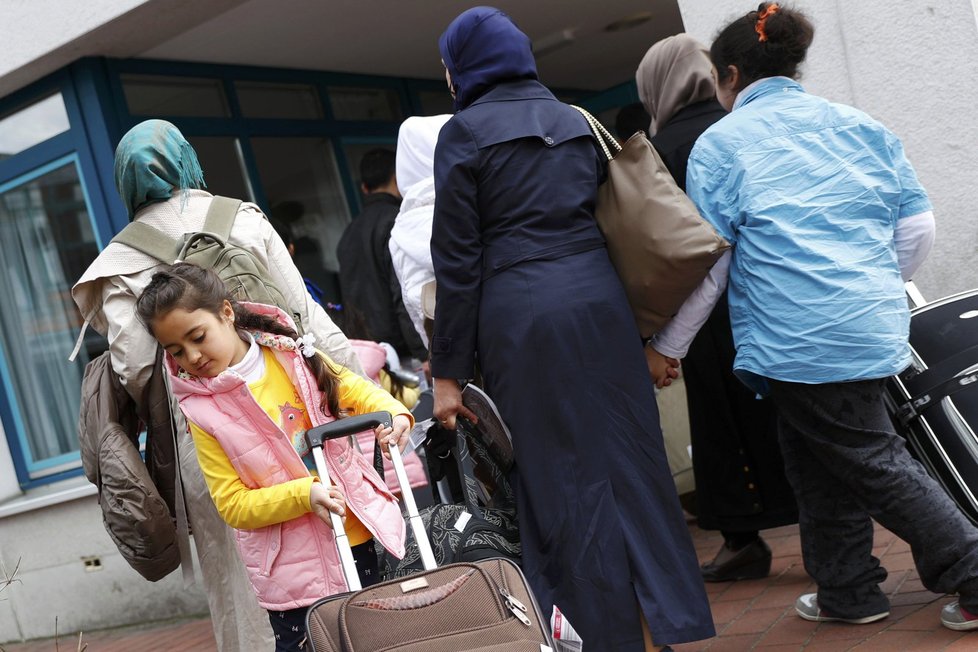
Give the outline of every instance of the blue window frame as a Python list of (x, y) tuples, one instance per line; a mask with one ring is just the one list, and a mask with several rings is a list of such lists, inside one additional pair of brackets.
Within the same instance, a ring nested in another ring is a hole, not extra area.
[[(5, 430), (19, 452), (27, 477), (35, 480), (78, 468), (78, 445), (75, 434), (78, 413), (82, 370), (89, 357), (87, 350), (74, 366), (66, 362), (79, 331), (78, 313), (67, 294), (79, 270), (67, 271), (58, 259), (71, 256), (73, 252), (63, 250), (83, 245), (92, 259), (102, 245), (77, 154), (73, 153), (50, 162), (28, 173), (0, 185), (0, 232), (3, 236), (0, 252), (7, 273), (0, 286), (0, 300), (9, 306), (0, 319), (4, 326), (0, 339), (0, 377), (3, 391), (0, 395), (0, 414), (5, 415)], [(68, 224), (69, 230), (88, 232), (87, 242), (58, 241), (52, 236), (60, 225), (50, 223), (50, 214), (38, 214), (51, 207), (56, 210), (60, 207), (63, 212), (73, 212), (81, 224)], [(40, 248), (28, 252), (17, 234), (23, 234), (28, 245), (36, 243)], [(96, 341), (93, 346), (95, 355), (104, 349), (104, 341)], [(17, 214), (7, 210), (7, 203), (21, 204)], [(9, 309), (12, 303), (20, 304), (18, 310)]]
[[(65, 69), (0, 100), (0, 116), (9, 116), (57, 94), (62, 98), (69, 128), (0, 161), (0, 230), (5, 235), (0, 257), (5, 257), (7, 273), (0, 291), (8, 303), (19, 299), (26, 309), (5, 319), (21, 321), (5, 323), (0, 344), (0, 415), (20, 486), (24, 488), (81, 473), (76, 428), (82, 363), (71, 366), (62, 354), (66, 342), (77, 338), (80, 318), (68, 292), (75, 279), (120, 225), (118, 211), (110, 208), (104, 193), (104, 174), (100, 174), (91, 140), (105, 134), (98, 106), (92, 106), (93, 92), (69, 69)], [(99, 351), (100, 343), (90, 343), (93, 355)]]

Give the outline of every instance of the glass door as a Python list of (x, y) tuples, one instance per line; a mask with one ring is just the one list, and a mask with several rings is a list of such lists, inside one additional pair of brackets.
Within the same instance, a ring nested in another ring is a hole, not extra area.
[(350, 220), (350, 213), (337, 165), (332, 141), (321, 137), (253, 137), (250, 141), (262, 185), (269, 207), (269, 217), (283, 221), (291, 229), (294, 240), (296, 265), (303, 275), (322, 289), (326, 300), (335, 301), (339, 299), (337, 244)]

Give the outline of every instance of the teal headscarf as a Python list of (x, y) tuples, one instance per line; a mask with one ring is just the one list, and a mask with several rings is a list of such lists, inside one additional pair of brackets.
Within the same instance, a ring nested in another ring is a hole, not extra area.
[(145, 121), (135, 126), (124, 135), (116, 149), (114, 171), (115, 184), (131, 221), (137, 211), (147, 205), (169, 199), (174, 190), (200, 189), (206, 186), (196, 153), (191, 145), (174, 125), (166, 121), (153, 119)]

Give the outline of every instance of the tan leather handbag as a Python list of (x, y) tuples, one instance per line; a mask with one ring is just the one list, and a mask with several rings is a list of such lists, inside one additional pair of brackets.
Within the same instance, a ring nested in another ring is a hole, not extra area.
[(623, 284), (642, 337), (646, 338), (660, 331), (707, 275), (712, 266), (730, 246), (700, 215), (692, 202), (675, 182), (667, 168), (645, 135), (637, 132), (622, 145), (587, 111), (575, 106), (587, 120), (595, 137), (609, 161), (607, 179), (599, 188), (596, 209), (596, 219), (606, 239), (610, 257)]

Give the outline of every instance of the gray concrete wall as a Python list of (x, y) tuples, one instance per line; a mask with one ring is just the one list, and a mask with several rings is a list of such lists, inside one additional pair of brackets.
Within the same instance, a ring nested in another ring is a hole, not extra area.
[[(119, 553), (102, 526), (100, 509), (94, 497), (88, 497), (0, 519), (0, 562), (8, 577), (17, 569), (14, 582), (0, 592), (0, 644), (53, 636), (57, 616), (57, 631), (63, 634), (207, 613), (206, 599), (199, 581), (185, 590), (179, 570), (156, 583), (149, 583), (131, 569)], [(86, 571), (85, 559), (98, 558), (101, 570)], [(4, 577), (0, 572), (0, 586)]]
[[(978, 248), (978, 94), (978, 27), (975, 6), (970, 0), (947, 0), (941, 3), (882, 0), (866, 0), (856, 3), (837, 0), (796, 0), (791, 5), (806, 12), (815, 24), (816, 36), (800, 78), (806, 90), (832, 100), (854, 105), (883, 122), (903, 140), (906, 150), (933, 202), (939, 229), (934, 251), (914, 279), (929, 300), (978, 286), (978, 265), (973, 264)], [(757, 3), (741, 0), (678, 0), (686, 31), (709, 45), (716, 33), (731, 20), (757, 7)]]

